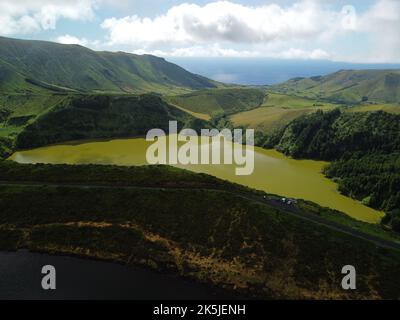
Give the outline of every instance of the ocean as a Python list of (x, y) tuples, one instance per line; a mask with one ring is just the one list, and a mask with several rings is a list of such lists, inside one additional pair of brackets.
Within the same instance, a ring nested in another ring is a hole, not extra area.
[(295, 77), (308, 77), (328, 74), (344, 69), (348, 70), (377, 69), (400, 69), (400, 64), (362, 64), (339, 62), (308, 60), (288, 60), (257, 58), (175, 58), (169, 57), (166, 60), (177, 64), (189, 71), (222, 82), (249, 85), (270, 85), (286, 81)]

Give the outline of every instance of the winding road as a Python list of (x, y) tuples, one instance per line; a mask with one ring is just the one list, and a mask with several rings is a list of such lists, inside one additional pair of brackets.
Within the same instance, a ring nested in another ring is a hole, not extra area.
[(243, 192), (208, 188), (187, 188), (165, 187), (122, 186), (113, 186), (89, 184), (76, 184), (60, 183), (38, 182), (20, 182), (0, 181), (0, 186), (29, 187), (65, 187), (85, 189), (125, 189), (148, 190), (197, 190), (207, 190), (224, 193), (229, 193), (233, 195), (238, 196), (250, 201), (274, 207), (285, 213), (300, 219), (329, 228), (333, 230), (338, 231), (375, 244), (376, 246), (400, 251), (400, 242), (392, 241), (381, 238), (333, 221), (320, 216), (302, 211), (295, 205), (291, 205), (285, 204), (278, 200)]

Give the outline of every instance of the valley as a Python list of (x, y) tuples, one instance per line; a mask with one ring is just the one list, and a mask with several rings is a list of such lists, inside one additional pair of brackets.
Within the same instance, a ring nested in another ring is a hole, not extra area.
[[(397, 272), (399, 266), (400, 198), (400, 83), (398, 70), (342, 70), (326, 76), (293, 79), (273, 86), (241, 86), (217, 82), (189, 72), (161, 58), (120, 52), (98, 52), (76, 45), (64, 45), (40, 41), (19, 40), (0, 37), (0, 203), (0, 250), (15, 250), (23, 248), (35, 251), (105, 260), (140, 266), (194, 280), (242, 297), (262, 299), (398, 299), (400, 288)], [(256, 130), (255, 171), (251, 176), (235, 176), (232, 165), (166, 166), (146, 166), (145, 154), (149, 144), (142, 138), (150, 129), (159, 128), (167, 131), (170, 120), (177, 121), (179, 129), (247, 128)], [(358, 275), (360, 289), (355, 292), (343, 291), (340, 286), (341, 266), (348, 264), (362, 266)], [(294, 204), (286, 205), (281, 199), (291, 197)]]

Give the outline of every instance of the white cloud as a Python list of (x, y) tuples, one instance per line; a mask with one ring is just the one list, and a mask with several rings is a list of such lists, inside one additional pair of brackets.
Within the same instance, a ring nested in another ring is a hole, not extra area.
[(142, 45), (150, 47), (168, 44), (180, 45), (209, 43), (213, 42), (248, 43), (267, 43), (277, 41), (284, 41), (304, 39), (312, 39), (320, 36), (341, 24), (344, 14), (340, 12), (328, 11), (321, 5), (320, 1), (310, 0), (304, 0), (286, 8), (273, 4), (256, 7), (247, 6), (226, 1), (213, 2), (202, 6), (185, 3), (171, 8), (168, 12), (153, 19), (139, 17), (135, 15), (118, 19), (114, 18), (106, 19), (101, 26), (109, 32), (109, 39), (111, 44), (123, 44)]
[(379, 0), (364, 14), (360, 18), (356, 31), (369, 34), (371, 41), (370, 51), (366, 53), (367, 60), (375, 62), (400, 62), (400, 0)]
[[(267, 0), (265, 5), (252, 6), (247, 4), (245, 0), (239, 0), (243, 4), (226, 1), (216, 1), (201, 5), (186, 3), (173, 6), (165, 12), (154, 17), (131, 15), (119, 18), (111, 17), (100, 23), (105, 35), (99, 35), (97, 42), (67, 34), (57, 37), (56, 42), (80, 44), (95, 49), (124, 50), (137, 53), (147, 53), (164, 56), (260, 57), (270, 57), (292, 59), (325, 59), (364, 62), (400, 62), (400, 0), (375, 0), (371, 6), (362, 12), (357, 12), (353, 6), (347, 5), (342, 8), (330, 5), (333, 2), (318, 0), (294, 0), (293, 5), (282, 5), (280, 1)], [(141, 1), (129, 0), (66, 0), (62, 1), (46, 0), (0, 0), (0, 35), (14, 35), (32, 33), (56, 28), (61, 19), (80, 21), (94, 19), (95, 10), (103, 10), (103, 14), (111, 7), (118, 7), (120, 12), (134, 12)]]
[(154, 18), (134, 16), (105, 19), (101, 25), (107, 32), (108, 46), (113, 47), (122, 45), (131, 50), (167, 56), (227, 56), (240, 57), (263, 56), (293, 59), (326, 59), (365, 62), (400, 62), (400, 0), (376, 0), (368, 9), (361, 13), (357, 12), (354, 6), (348, 5), (338, 8), (329, 5), (328, 1), (314, 0), (299, 0), (291, 6), (272, 4), (261, 5), (257, 7), (225, 1), (212, 2), (202, 6), (186, 3), (171, 7), (167, 12)]
[(83, 46), (87, 46), (89, 42), (86, 38), (77, 38), (77, 37), (66, 34), (67, 35), (59, 36), (55, 41), (62, 44), (75, 44)]
[(55, 29), (58, 20), (64, 18), (72, 20), (88, 20), (94, 18), (94, 10), (95, 0), (66, 0), (62, 1), (42, 0), (36, 0), (32, 1), (26, 0), (0, 0), (0, 34), (4, 35), (23, 34), (37, 32), (42, 30)]
[(317, 49), (310, 51), (308, 51), (300, 49), (291, 48), (288, 50), (284, 51), (280, 53), (275, 54), (276, 59), (277, 58), (290, 59), (309, 59), (322, 60), (326, 60), (330, 58), (330, 54), (325, 51), (321, 49)]
[(86, 38), (78, 38), (78, 37), (67, 34), (55, 38), (54, 41), (63, 44), (73, 44), (80, 45), (86, 47), (88, 47), (94, 50), (100, 50), (103, 48), (104, 44), (101, 42), (97, 40), (89, 40)]
[[(253, 57), (265, 57), (266, 52), (257, 51), (239, 50), (223, 48), (216, 44), (217, 45), (205, 46), (196, 46), (184, 48), (172, 49), (167, 51), (161, 50), (146, 50), (142, 49), (134, 50), (133, 53), (138, 54), (150, 54), (158, 56), (170, 57), (239, 57), (243, 58), (244, 57), (248, 58)], [(305, 60), (309, 59), (320, 60), (326, 60), (331, 58), (331, 55), (327, 52), (321, 49), (307, 50), (292, 48), (282, 51), (272, 51), (268, 52), (268, 57), (274, 58), (291, 59), (298, 59)]]
[(323, 49), (323, 45), (330, 42), (336, 35), (354, 31), (358, 23), (358, 17), (354, 7), (346, 6), (336, 11), (325, 5), (323, 1), (315, 0), (300, 0), (292, 5), (284, 7), (276, 4), (269, 4), (255, 7), (226, 1), (212, 2), (203, 6), (185, 3), (172, 7), (165, 13), (154, 18), (134, 16), (105, 19), (101, 25), (107, 32), (108, 47), (124, 46), (136, 53), (148, 53), (165, 56), (183, 56), (246, 57), (261, 56), (304, 59), (332, 59), (334, 55)]
[(237, 50), (229, 48), (223, 48), (217, 44), (212, 45), (195, 46), (179, 48), (174, 48), (167, 50), (151, 50), (141, 49), (133, 50), (133, 53), (140, 54), (149, 54), (161, 56), (186, 57), (255, 57), (260, 55), (260, 53), (256, 51), (241, 50)]

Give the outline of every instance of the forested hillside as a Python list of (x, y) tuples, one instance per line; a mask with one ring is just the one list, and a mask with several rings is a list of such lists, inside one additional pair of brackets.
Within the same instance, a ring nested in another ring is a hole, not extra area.
[(329, 112), (323, 112), (319, 111), (313, 114), (296, 119), (281, 130), (272, 135), (267, 142), (267, 145), (274, 146), (280, 151), (297, 158), (306, 158), (326, 160), (338, 160), (348, 153), (355, 153), (359, 152), (363, 154), (380, 152), (383, 153), (391, 153), (400, 150), (400, 116), (383, 112), (353, 113), (346, 113), (336, 109)]
[(340, 190), (344, 193), (364, 201), (368, 205), (389, 212), (400, 208), (400, 116), (383, 112), (353, 113), (345, 113), (337, 109), (328, 113), (319, 112), (298, 118), (282, 129), (270, 136), (265, 143), (265, 147), (274, 147), (285, 154), (298, 158), (320, 159), (334, 161), (326, 170), (327, 175), (338, 180)]
[(25, 127), (17, 137), (16, 142), (16, 148), (28, 148), (46, 145), (54, 143), (83, 139), (122, 137), (128, 137), (144, 135), (152, 128), (160, 128), (168, 132), (169, 120), (177, 120), (179, 128), (188, 122), (192, 126), (208, 127), (204, 121), (195, 119), (186, 113), (168, 105), (160, 97), (153, 95), (127, 95), (123, 96), (97, 95), (70, 96), (62, 101), (52, 109), (39, 117), (32, 123)]

